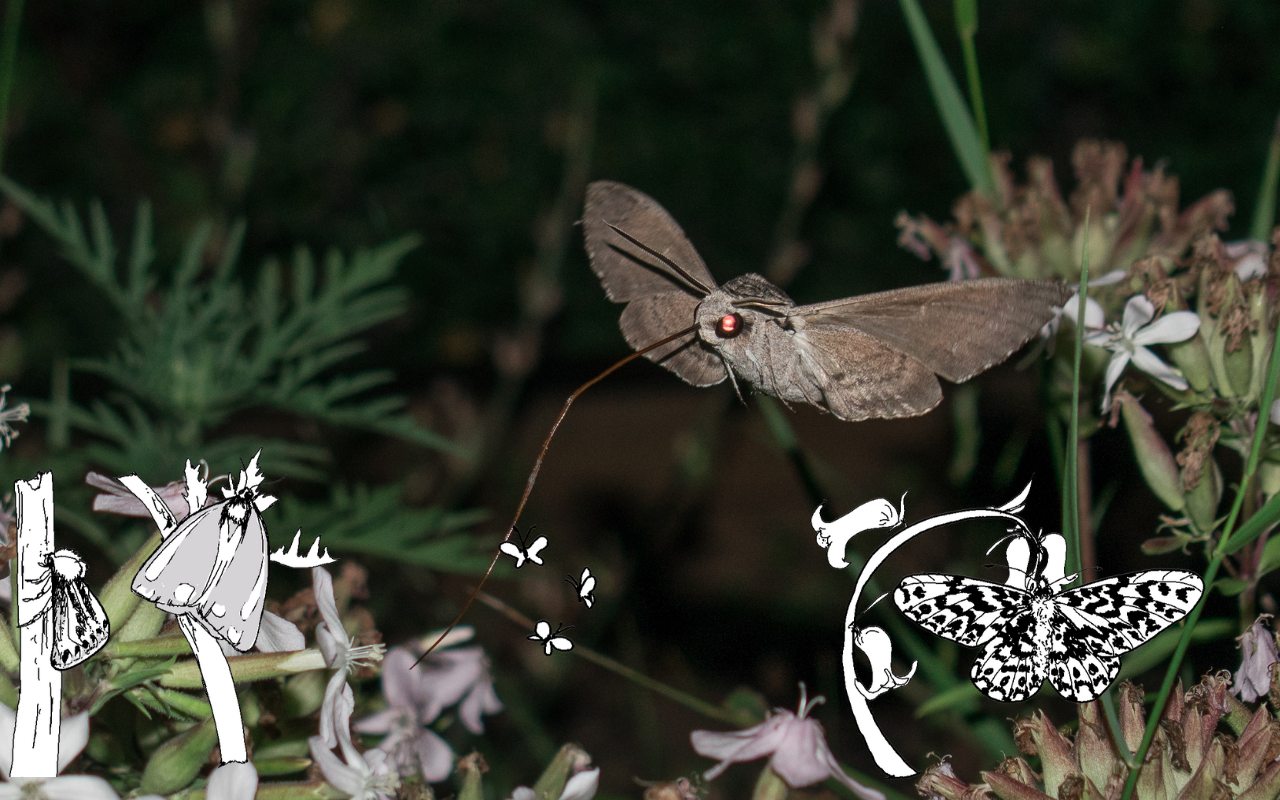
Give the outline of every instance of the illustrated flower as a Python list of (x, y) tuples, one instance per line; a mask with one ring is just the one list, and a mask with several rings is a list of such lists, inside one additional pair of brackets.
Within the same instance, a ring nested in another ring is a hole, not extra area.
[(321, 708), (319, 728), (322, 741), (331, 749), (338, 743), (339, 729), (346, 730), (351, 711), (346, 711), (347, 719), (338, 724), (341, 711), (339, 704), (340, 693), (346, 686), (346, 676), (358, 667), (369, 665), (381, 660), (386, 647), (378, 644), (357, 647), (347, 635), (338, 612), (330, 573), (322, 567), (313, 567), (312, 572), (314, 597), (322, 619), (316, 628), (316, 639), (327, 666), (335, 671), (328, 682)]
[(1254, 702), (1260, 697), (1267, 697), (1271, 684), (1271, 665), (1280, 660), (1280, 655), (1274, 635), (1264, 622), (1271, 615), (1262, 615), (1238, 638), (1242, 655), (1241, 666), (1234, 676), (1231, 691), (1246, 702)]
[(692, 747), (699, 755), (720, 760), (719, 764), (703, 773), (705, 779), (712, 780), (724, 772), (731, 763), (750, 761), (770, 755), (769, 767), (792, 788), (802, 788), (829, 778), (835, 778), (864, 800), (885, 800), (884, 794), (859, 783), (847, 775), (833, 756), (826, 742), (821, 724), (808, 716), (814, 706), (826, 700), (821, 695), (807, 701), (805, 685), (800, 683), (801, 694), (798, 714), (780, 708), (762, 723), (750, 728), (733, 732), (693, 731), (690, 736)]
[[(0, 783), (0, 800), (118, 800), (119, 796), (106, 780), (96, 776), (84, 775), (70, 775), (51, 778), (9, 778), (12, 765), (14, 734), (16, 723), (16, 711), (0, 703), (0, 769), (7, 778), (7, 782)], [(58, 771), (60, 772), (77, 757), (87, 744), (89, 736), (89, 721), (87, 711), (61, 721), (58, 752)]]
[[(599, 786), (600, 768), (593, 768), (578, 772), (569, 778), (557, 800), (592, 800)], [(537, 795), (532, 788), (524, 786), (518, 786), (513, 790), (510, 800), (537, 800)]]
[(330, 728), (342, 750), (342, 759), (337, 757), (321, 735), (310, 737), (308, 743), (312, 757), (327, 782), (337, 789), (350, 795), (352, 800), (393, 800), (400, 783), (400, 777), (393, 764), (388, 761), (386, 752), (379, 749), (369, 750), (362, 755), (352, 744), (349, 724), (354, 705), (352, 689), (343, 681), (340, 692), (334, 702)]
[(356, 722), (352, 727), (356, 732), (386, 735), (377, 748), (388, 754), (403, 777), (420, 772), (427, 782), (434, 783), (443, 780), (452, 772), (454, 755), (450, 746), (433, 731), (426, 727), (440, 713), (426, 714), (423, 701), (424, 672), (412, 668), (416, 659), (411, 650), (397, 646), (386, 653), (382, 669), (382, 689), (388, 708)]
[(1199, 331), (1200, 319), (1194, 312), (1180, 311), (1169, 313), (1152, 322), (1155, 312), (1154, 304), (1141, 293), (1128, 299), (1120, 324), (1113, 323), (1107, 329), (1086, 334), (1085, 343), (1110, 349), (1113, 354), (1106, 370), (1104, 400), (1101, 408), (1105, 411), (1110, 407), (1112, 388), (1130, 361), (1141, 370), (1177, 389), (1186, 389), (1188, 384), (1179, 372), (1166, 364), (1145, 346), (1153, 344), (1179, 342), (1191, 338)]

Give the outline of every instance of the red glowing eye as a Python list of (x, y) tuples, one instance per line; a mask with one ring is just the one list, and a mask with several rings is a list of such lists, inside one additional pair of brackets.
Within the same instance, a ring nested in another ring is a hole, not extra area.
[(732, 338), (742, 333), (743, 321), (740, 315), (733, 313), (724, 316), (717, 321), (716, 331), (719, 336), (723, 338)]

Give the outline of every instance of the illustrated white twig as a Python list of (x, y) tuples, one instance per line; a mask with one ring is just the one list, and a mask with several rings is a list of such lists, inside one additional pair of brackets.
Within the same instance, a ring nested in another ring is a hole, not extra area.
[(30, 480), (16, 482), (18, 532), (17, 537), (17, 608), (20, 631), (20, 692), (15, 723), (11, 777), (52, 778), (57, 776), (62, 694), (61, 673), (52, 666), (52, 614), (47, 613), (51, 600), (51, 585), (48, 579), (49, 557), (53, 551), (53, 475), (47, 471)]

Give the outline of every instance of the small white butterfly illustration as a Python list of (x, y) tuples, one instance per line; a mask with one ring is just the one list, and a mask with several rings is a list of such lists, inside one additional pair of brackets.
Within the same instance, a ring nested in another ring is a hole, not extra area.
[[(919, 574), (906, 577), (893, 593), (896, 606), (916, 623), (939, 636), (966, 646), (985, 645), (971, 668), (971, 678), (978, 689), (996, 701), (1019, 702), (1035, 694), (1047, 678), (1064, 699), (1085, 703), (1102, 695), (1119, 674), (1121, 657), (1190, 613), (1204, 592), (1203, 580), (1194, 573), (1177, 570), (1151, 570), (1112, 577), (1061, 592), (1060, 588), (1075, 576), (1063, 577), (1064, 540), (1058, 533), (1040, 537), (1022, 534), (1009, 545), (1011, 575), (1005, 585), (945, 574)], [(1032, 552), (1036, 558), (1026, 571)]]
[[(538, 553), (547, 546), (549, 540), (544, 536), (539, 536), (531, 544), (527, 543), (525, 534), (521, 533), (517, 526), (514, 531), (519, 539), (519, 544), (509, 541), (503, 542), (499, 548), (501, 552), (511, 556), (515, 559), (516, 568), (522, 567), (527, 560), (538, 565), (545, 564)], [(529, 528), (530, 534), (536, 526)]]
[(596, 583), (596, 579), (591, 573), (589, 567), (584, 567), (580, 578), (575, 580), (572, 575), (567, 576), (567, 582), (573, 585), (578, 594), (578, 599), (586, 605), (589, 610), (592, 607), (595, 601), (593, 593)]
[(527, 639), (541, 642), (544, 646), (545, 655), (550, 656), (553, 650), (569, 651), (573, 648), (572, 642), (566, 637), (560, 635), (564, 632), (570, 630), (575, 626), (566, 627), (561, 623), (553, 634), (549, 624), (546, 620), (541, 620), (536, 623), (534, 634), (530, 634)]

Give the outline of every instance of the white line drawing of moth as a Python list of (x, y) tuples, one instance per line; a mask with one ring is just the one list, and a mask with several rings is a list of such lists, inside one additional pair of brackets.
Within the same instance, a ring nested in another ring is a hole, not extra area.
[(268, 557), (268, 536), (260, 516), (276, 499), (259, 491), (264, 478), (258, 468), (259, 450), (238, 476), (222, 489), (224, 500), (206, 506), (208, 485), (188, 459), (186, 466), (186, 498), (190, 512), (179, 524), (162, 498), (135, 474), (118, 478), (147, 508), (160, 531), (164, 541), (136, 574), (131, 589), (161, 609), (174, 614), (197, 659), (218, 732), (221, 758), (224, 763), (248, 761), (242, 730), (242, 721), (230, 667), (220, 643), (224, 642), (236, 651), (248, 652), (258, 640), (264, 612), (269, 559), (297, 568), (307, 568), (335, 561), (326, 551), (321, 557), (317, 540), (306, 557), (297, 555), (298, 535), (289, 553), (282, 548)]

